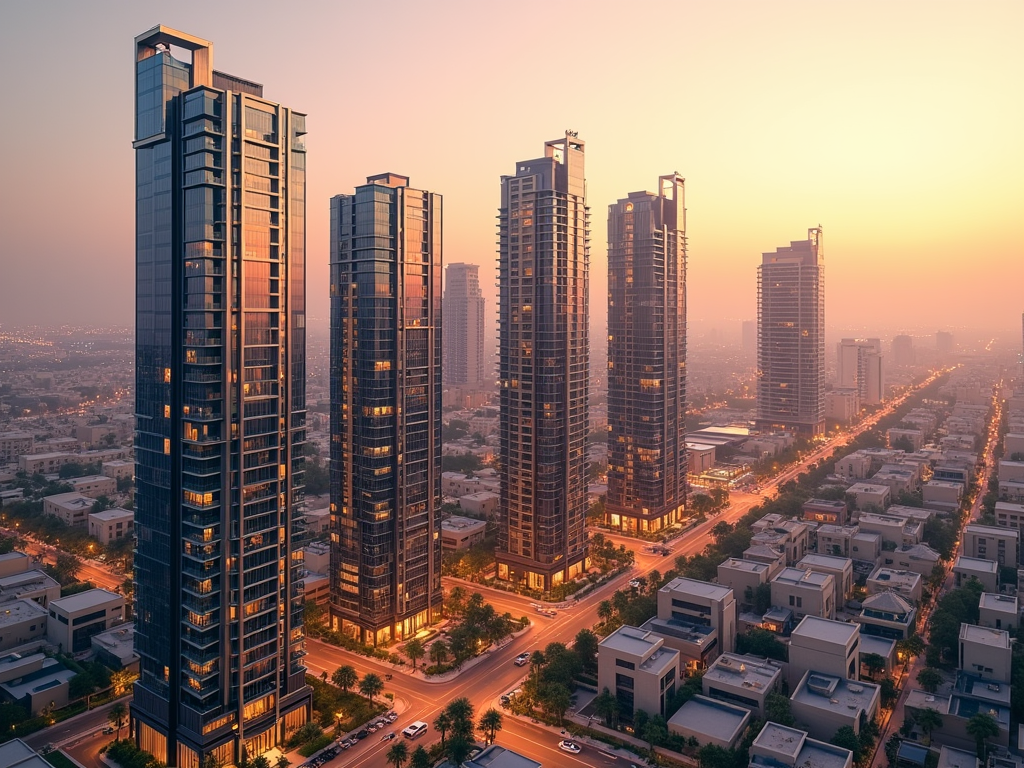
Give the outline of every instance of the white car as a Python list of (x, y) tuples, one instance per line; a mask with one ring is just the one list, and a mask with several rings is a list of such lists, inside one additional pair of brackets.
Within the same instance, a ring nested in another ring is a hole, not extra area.
[(558, 745), (561, 750), (574, 754), (579, 754), (581, 751), (581, 747), (575, 742), (567, 740), (561, 740)]
[(641, 585), (641, 581), (638, 579), (633, 579), (628, 582), (628, 583), (631, 588), (639, 588)]
[(514, 663), (517, 666), (522, 666), (527, 664), (530, 660), (530, 653), (522, 653), (515, 658)]

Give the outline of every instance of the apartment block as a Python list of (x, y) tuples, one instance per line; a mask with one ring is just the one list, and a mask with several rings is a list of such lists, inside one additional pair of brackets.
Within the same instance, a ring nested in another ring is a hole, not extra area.
[(996, 629), (963, 623), (960, 628), (958, 668), (987, 679), (1009, 684), (1011, 680), (1012, 656), (1012, 641), (1008, 632), (1003, 629)]
[(820, 554), (841, 557), (852, 557), (852, 549), (853, 539), (860, 529), (855, 525), (822, 524), (816, 531), (816, 551)]
[(108, 630), (124, 621), (125, 596), (102, 589), (92, 589), (50, 602), (46, 633), (48, 641), (60, 648), (65, 652), (74, 654), (87, 650), (91, 647), (91, 638), (95, 635)]
[(853, 753), (849, 750), (810, 737), (807, 732), (768, 721), (749, 748), (750, 768), (781, 768), (853, 768)]
[(835, 614), (835, 579), (831, 574), (814, 572), (797, 568), (784, 568), (771, 582), (771, 597), (773, 606), (792, 609), (796, 621), (807, 616), (815, 616), (833, 620)]
[(925, 505), (939, 509), (952, 511), (959, 508), (964, 488), (962, 484), (948, 481), (930, 480), (922, 485), (922, 497)]
[(694, 739), (702, 746), (709, 744), (726, 749), (734, 748), (747, 728), (752, 716), (750, 711), (746, 708), (697, 694), (689, 700), (669, 719), (667, 724), (669, 733), (687, 740)]
[(901, 547), (893, 551), (883, 552), (882, 565), (896, 569), (911, 571), (919, 574), (926, 579), (930, 577), (936, 565), (941, 563), (941, 554), (924, 544), (915, 545)]
[(87, 476), (73, 478), (63, 481), (71, 486), (75, 492), (95, 499), (103, 495), (112, 496), (116, 494), (117, 490), (117, 482), (115, 478), (104, 475), (89, 475)]
[(920, 543), (923, 532), (923, 525), (918, 521), (913, 521), (903, 516), (862, 512), (858, 519), (858, 524), (862, 532), (879, 534), (883, 542), (897, 547), (908, 546)]
[(856, 679), (858, 675), (860, 632), (857, 624), (837, 621), (814, 616), (806, 616), (794, 629), (790, 637), (790, 660), (787, 674), (791, 690), (805, 673), (810, 670)]
[(963, 537), (963, 550), (969, 557), (995, 561), (1001, 566), (1008, 566), (1017, 567), (1019, 560), (1019, 543), (1020, 531), (1006, 527), (991, 526), (973, 523), (965, 527)]
[(802, 505), (803, 516), (805, 520), (823, 524), (840, 525), (846, 525), (849, 521), (849, 511), (845, 501), (818, 499), (810, 499)]
[(88, 524), (88, 516), (92, 510), (95, 500), (87, 496), (73, 492), (44, 497), (43, 502), (43, 513), (60, 519), (69, 526), (86, 528)]
[(861, 612), (855, 619), (861, 626), (862, 633), (894, 640), (903, 640), (915, 634), (917, 611), (913, 604), (894, 591), (888, 591), (870, 595), (864, 600)]
[(89, 534), (97, 539), (105, 546), (118, 539), (134, 535), (134, 512), (120, 508), (114, 508), (98, 512), (90, 513), (88, 517)]
[(34, 600), (28, 599), (14, 599), (6, 602), (0, 607), (0, 651), (6, 651), (17, 648), (27, 643), (41, 640), (46, 636), (47, 610)]
[(1003, 630), (1016, 629), (1020, 626), (1020, 610), (1018, 596), (984, 592), (981, 596), (979, 602), (979, 626)]
[(884, 510), (891, 503), (891, 492), (888, 486), (875, 483), (859, 482), (847, 489), (847, 493), (855, 499), (855, 510), (866, 510), (869, 506)]
[(994, 560), (970, 557), (962, 555), (957, 558), (952, 569), (955, 577), (955, 584), (959, 588), (973, 579), (978, 581), (985, 591), (998, 592), (999, 574), (999, 564)]
[(655, 634), (635, 627), (622, 626), (600, 642), (598, 649), (598, 690), (608, 689), (616, 698), (628, 719), (632, 719), (632, 715), (638, 708), (650, 714), (666, 715), (666, 705), (673, 698), (679, 671), (679, 652), (666, 646), (662, 638)]
[(704, 696), (748, 709), (758, 718), (765, 719), (764, 703), (768, 694), (779, 690), (782, 684), (783, 676), (782, 665), (774, 661), (753, 656), (725, 653), (718, 657), (715, 661), (704, 673), (702, 679), (702, 689)]
[(805, 726), (810, 735), (823, 740), (831, 739), (840, 728), (849, 725), (857, 735), (866, 723), (872, 721), (877, 716), (880, 704), (880, 686), (862, 681), (858, 682), (838, 676), (809, 671), (804, 674), (791, 698), (791, 710), (798, 724)]
[(882, 567), (877, 567), (866, 580), (866, 587), (869, 594), (876, 594), (890, 590), (894, 591), (915, 605), (919, 604), (923, 594), (923, 580), (920, 574), (909, 571), (903, 571)]
[(995, 509), (996, 522), (999, 527), (1020, 530), (1024, 529), (1024, 503), (996, 502)]
[(9, 431), (0, 433), (0, 465), (17, 463), (19, 456), (32, 454), (34, 441), (33, 435), (25, 432)]
[(733, 590), (724, 585), (684, 578), (677, 578), (662, 587), (658, 593), (658, 615), (644, 624), (644, 629), (655, 632), (664, 638), (666, 645), (682, 653), (682, 663), (691, 668), (702, 669), (722, 652), (732, 652), (735, 646), (737, 605)]
[(849, 558), (810, 553), (806, 555), (796, 564), (795, 568), (822, 574), (829, 574), (833, 576), (835, 589), (834, 606), (838, 609), (843, 606), (848, 596), (852, 593), (854, 580), (853, 573), (853, 561)]
[(718, 583), (732, 589), (737, 601), (741, 605), (749, 607), (751, 603), (749, 596), (761, 586), (769, 582), (769, 565), (760, 562), (735, 558), (730, 558), (717, 566)]

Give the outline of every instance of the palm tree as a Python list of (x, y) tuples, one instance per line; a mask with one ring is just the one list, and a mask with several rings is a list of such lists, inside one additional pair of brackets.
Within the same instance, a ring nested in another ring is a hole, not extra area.
[(997, 721), (989, 714), (982, 712), (978, 712), (969, 719), (966, 728), (966, 732), (971, 736), (975, 738), (976, 744), (976, 752), (979, 758), (984, 761), (986, 758), (986, 740), (999, 736), (999, 727)]
[(360, 682), (359, 687), (360, 693), (366, 696), (373, 705), (375, 696), (380, 694), (384, 687), (383, 682), (377, 674), (371, 672), (366, 674)]
[(442, 710), (437, 716), (433, 722), (433, 726), (441, 735), (441, 746), (444, 747), (446, 734), (451, 728), (452, 724), (451, 718), (446, 710)]
[(408, 758), (408, 749), (404, 741), (398, 741), (391, 746), (386, 755), (387, 762), (397, 768), (402, 768)]
[(414, 671), (416, 669), (417, 661), (425, 655), (425, 649), (422, 641), (415, 637), (406, 643), (404, 650), (405, 654), (412, 662)]
[(930, 735), (934, 730), (941, 729), (943, 725), (942, 717), (937, 710), (930, 708), (925, 708), (917, 712), (914, 718), (918, 726), (930, 745)]
[(124, 703), (118, 702), (112, 707), (108, 713), (108, 722), (117, 729), (116, 740), (120, 739), (120, 731), (124, 723), (128, 713), (127, 708)]
[(441, 665), (446, 661), (449, 655), (449, 649), (447, 644), (442, 640), (436, 640), (430, 647), (430, 652), (429, 652), (431, 660), (434, 664)]
[(458, 736), (462, 737), (471, 742), (474, 737), (474, 706), (467, 697), (459, 697), (450, 702), (444, 709), (451, 721), (451, 731), (453, 737)]
[(595, 713), (599, 716), (603, 718), (607, 727), (613, 727), (619, 715), (619, 707), (618, 702), (606, 686), (602, 691), (594, 700)]
[(597, 610), (598, 617), (603, 621), (606, 622), (610, 620), (614, 614), (614, 610), (611, 601), (606, 599), (601, 601), (598, 605)]
[(535, 682), (539, 675), (540, 668), (545, 664), (545, 657), (543, 652), (539, 650), (536, 650), (531, 653), (530, 660), (531, 672)]
[(432, 768), (433, 762), (429, 754), (423, 746), (419, 745), (412, 751), (410, 762), (410, 768)]
[(503, 722), (503, 714), (494, 708), (489, 708), (481, 717), (477, 727), (488, 733), (488, 741), (491, 742), (495, 741), (496, 732), (502, 728)]
[(332, 683), (343, 691), (347, 693), (350, 688), (357, 684), (358, 680), (358, 674), (354, 667), (350, 665), (344, 665), (335, 670), (331, 677)]
[(460, 586), (456, 586), (450, 590), (445, 608), (449, 616), (453, 618), (458, 618), (464, 612), (465, 608), (466, 593), (465, 589)]
[(454, 734), (447, 747), (447, 752), (449, 760), (454, 765), (459, 766), (468, 758), (469, 754), (473, 747), (473, 743), (468, 739), (462, 736), (456, 736)]

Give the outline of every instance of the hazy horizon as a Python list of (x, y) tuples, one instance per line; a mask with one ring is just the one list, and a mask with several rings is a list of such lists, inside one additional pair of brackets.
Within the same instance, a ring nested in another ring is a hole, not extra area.
[(410, 175), (412, 185), (444, 195), (445, 262), (477, 262), (492, 318), (499, 178), (569, 128), (586, 141), (588, 197), (592, 212), (591, 311), (599, 345), (605, 315), (607, 206), (632, 191), (655, 188), (658, 176), (677, 171), (687, 178), (689, 319), (695, 328), (723, 328), (756, 317), (756, 269), (762, 253), (804, 238), (812, 225), (824, 227), (827, 325), (841, 335), (880, 335), (883, 329), (991, 328), (1020, 333), (1024, 268), (1024, 51), (1019, 44), (1024, 4), (1018, 3), (650, 3), (624, 13), (621, 4), (596, 3), (555, 12), (540, 2), (501, 6), (468, 2), (353, 4), (283, 13), (277, 3), (249, 2), (241, 16), (233, 4), (177, 3), (7, 4), (0, 7), (0, 35), (7, 72), (7, 102), (19, 116), (0, 125), (6, 179), (0, 226), (5, 234), (0, 285), (0, 324), (132, 324), (134, 313), (133, 37), (159, 23), (211, 40), (217, 69), (265, 84), (265, 97), (309, 114), (308, 275), (309, 315), (327, 319), (328, 199), (385, 170)]

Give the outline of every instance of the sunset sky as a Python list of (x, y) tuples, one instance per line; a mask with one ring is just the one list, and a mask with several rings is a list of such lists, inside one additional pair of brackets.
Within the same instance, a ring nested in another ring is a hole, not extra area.
[(739, 331), (739, 320), (755, 317), (756, 268), (762, 252), (805, 237), (808, 226), (824, 226), (827, 321), (834, 333), (869, 335), (899, 330), (982, 327), (1020, 333), (1024, 282), (1024, 2), (1002, 2), (527, 2), (209, 2), (34, 2), (0, 2), (4, 111), (0, 126), (3, 178), (0, 212), (0, 324), (130, 324), (134, 306), (133, 37), (160, 23), (213, 41), (215, 68), (264, 84), (266, 97), (309, 114), (308, 277), (311, 323), (327, 321), (328, 199), (385, 170), (411, 175), (412, 185), (444, 194), (445, 262), (478, 262), (492, 302), (498, 179), (570, 128), (585, 140), (593, 235), (591, 297), (597, 339), (605, 317), (607, 205), (631, 191), (655, 188), (658, 175), (679, 171), (687, 180), (690, 321)]

